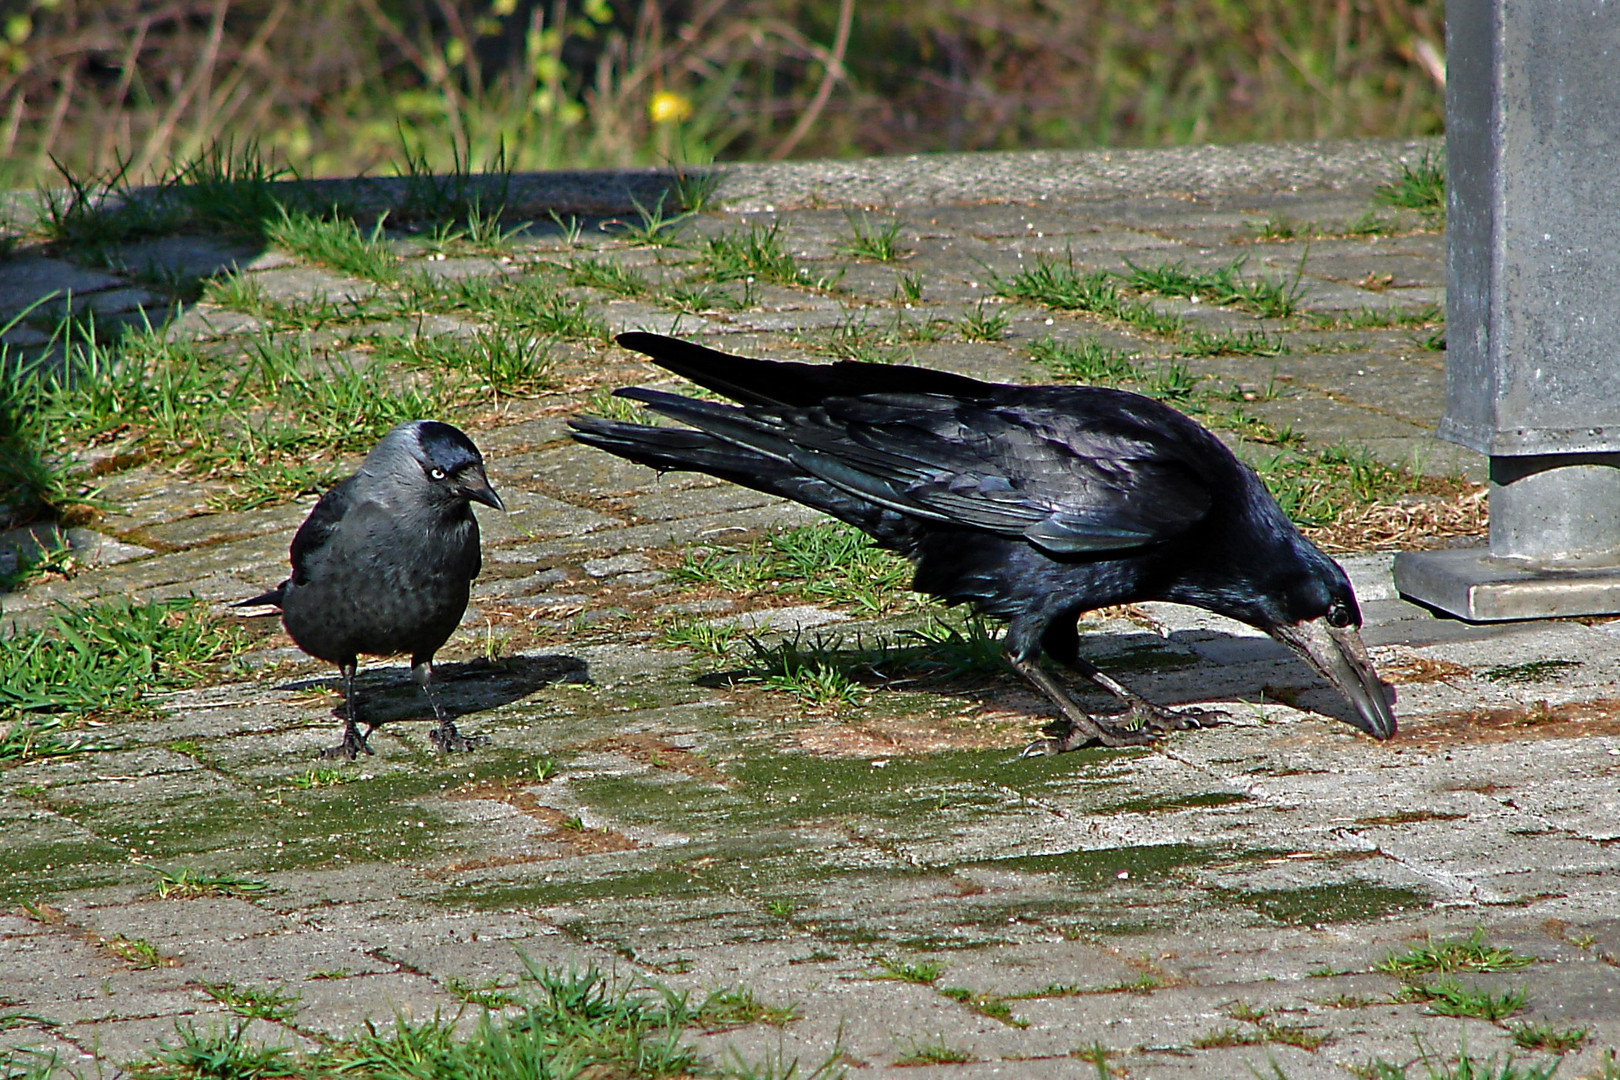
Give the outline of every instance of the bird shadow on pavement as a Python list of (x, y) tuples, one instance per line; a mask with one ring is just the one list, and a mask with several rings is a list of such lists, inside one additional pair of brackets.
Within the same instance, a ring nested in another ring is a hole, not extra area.
[[(1168, 634), (1124, 633), (1088, 637), (1084, 657), (1157, 705), (1173, 710), (1221, 709), (1222, 705), (1282, 703), (1325, 718), (1351, 723), (1355, 710), (1302, 660), (1270, 637), (1203, 630)], [(1027, 712), (1037, 722), (1052, 712), (1049, 704), (995, 651), (914, 645), (875, 648), (851, 645), (836, 637), (816, 638), (794, 635), (768, 646), (754, 642), (755, 655), (742, 665), (697, 676), (693, 683), (710, 688), (757, 686), (792, 692), (820, 673), (833, 672), (864, 688), (926, 692), (966, 700), (983, 707), (1010, 707)], [(1118, 699), (1054, 660), (1049, 666), (1079, 705), (1098, 716), (1109, 717), (1124, 713)], [(1216, 711), (1202, 720), (1202, 726), (1219, 726), (1227, 718)]]
[[(523, 699), (545, 686), (557, 683), (589, 683), (589, 665), (581, 658), (562, 654), (517, 655), (493, 661), (483, 659), (434, 665), (433, 689), (448, 718), (455, 719), (492, 709)], [(432, 719), (432, 709), (424, 693), (411, 677), (408, 665), (397, 663), (363, 669), (355, 681), (359, 721), (374, 728), (394, 721)], [(284, 688), (327, 687), (341, 691), (342, 679), (335, 675), (290, 684)], [(345, 705), (340, 696), (331, 713), (341, 719)]]

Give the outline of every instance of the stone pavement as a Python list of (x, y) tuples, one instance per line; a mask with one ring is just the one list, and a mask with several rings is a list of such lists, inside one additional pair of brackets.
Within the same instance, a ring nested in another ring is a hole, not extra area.
[[(699, 477), (663, 477), (566, 441), (563, 422), (604, 388), (670, 380), (604, 342), (560, 343), (555, 390), (463, 415), (511, 512), (481, 513), (488, 567), (442, 669), (446, 703), (490, 748), (447, 760), (431, 752), (419, 702), (398, 660), (365, 666), (362, 698), (381, 719), (373, 757), (323, 776), (314, 754), (337, 737), (335, 677), (267, 628), (226, 679), (164, 697), (158, 718), (111, 722), (114, 748), (0, 771), (0, 1045), (41, 1047), (80, 1071), (138, 1060), (183, 1023), (222, 1025), (233, 1015), (208, 987), (269, 987), (295, 1002), (285, 1019), (253, 1021), (251, 1037), (306, 1050), (376, 1024), (470, 1011), (468, 987), (510, 986), (523, 965), (597, 967), (699, 989), (742, 987), (799, 1018), (692, 1036), (713, 1060), (800, 1060), (804, 1073), (837, 1051), (853, 1077), (912, 1062), (914, 1077), (1097, 1077), (1086, 1049), (1106, 1047), (1113, 1077), (1347, 1077), (1430, 1052), (1551, 1062), (1525, 1024), (1586, 1031), (1559, 1076), (1611, 1076), (1620, 1033), (1620, 624), (1598, 619), (1475, 627), (1435, 616), (1394, 595), (1388, 551), (1347, 554), (1379, 669), (1398, 686), (1401, 735), (1377, 745), (1331, 717), (1341, 705), (1302, 665), (1257, 632), (1186, 608), (1145, 604), (1091, 618), (1086, 648), (1156, 701), (1219, 703), (1231, 721), (1141, 749), (1016, 759), (1047, 717), (1044, 703), (1009, 678), (871, 677), (842, 703), (811, 705), (763, 682), (735, 684), (715, 673), (759, 666), (738, 634), (720, 659), (677, 644), (736, 627), (847, 651), (936, 617), (903, 598), (880, 611), (682, 581), (683, 553), (813, 521), (809, 512)], [(723, 174), (716, 208), (682, 225), (696, 237), (772, 223), (814, 276), (844, 272), (835, 290), (760, 285), (736, 308), (681, 315), (651, 300), (575, 289), (613, 329), (673, 329), (735, 351), (824, 358), (886, 320), (941, 321), (942, 332), (880, 341), (918, 363), (1014, 381), (1052, 378), (1028, 353), (1039, 337), (1100, 340), (1161, 364), (1176, 348), (1118, 323), (996, 299), (992, 286), (1045, 256), (1107, 271), (1177, 261), (1209, 269), (1246, 255), (1245, 273), (1300, 274), (1307, 313), (1414, 312), (1443, 301), (1442, 235), (1411, 223), (1359, 231), (1376, 186), (1433, 145), (1367, 143), (739, 166)], [(1443, 403), (1444, 358), (1408, 326), (1268, 320), (1185, 300), (1153, 299), (1194, 326), (1284, 334), (1282, 355), (1187, 357), (1179, 361), (1260, 419), (1321, 446), (1346, 441), (1428, 473), (1478, 476), (1477, 460), (1430, 437)], [(3, 596), (7, 620), (30, 627), (55, 603), (111, 594), (237, 599), (276, 581), (309, 500), (249, 510), (213, 510), (228, 483), (120, 457), (103, 446), (106, 514), (70, 537), (87, 570)], [(1534, 961), (1513, 971), (1459, 976), (1471, 988), (1524, 991), (1525, 1009), (1507, 1022), (1445, 1016), (1374, 967), (1394, 952), (1473, 931)], [(140, 256), (208, 269), (233, 263), (281, 299), (356, 296), (372, 286), (274, 251), (196, 237), (147, 243)], [(167, 304), (148, 284), (27, 251), (0, 265), (0, 317), (67, 283), (108, 319)], [(580, 255), (560, 231), (536, 229), (509, 257), (437, 260), (442, 273), (494, 276)], [(222, 305), (195, 303), (176, 314), (168, 332), (228, 347), (263, 327)], [(852, 206), (898, 222), (909, 257), (892, 265), (847, 256)], [(158, 898), (155, 872), (184, 869), (264, 883), (245, 897)], [(586, 230), (588, 255), (659, 272), (684, 256)], [(995, 333), (967, 333), (965, 320), (1003, 314)], [(130, 941), (155, 948), (156, 966), (131, 958)], [(403, 234), (398, 252), (431, 265)]]

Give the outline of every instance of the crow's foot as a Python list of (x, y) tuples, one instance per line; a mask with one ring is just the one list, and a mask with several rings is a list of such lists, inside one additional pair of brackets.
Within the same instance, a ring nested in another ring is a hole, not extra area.
[(1021, 754), (1021, 758), (1059, 754), (1075, 750), (1094, 743), (1109, 747), (1143, 746), (1152, 744), (1159, 737), (1155, 732), (1144, 728), (1124, 728), (1090, 716), (1090, 727), (1075, 724), (1065, 718), (1055, 721), (1045, 729), (1049, 737), (1032, 742)]
[(1128, 728), (1160, 733), (1217, 726), (1221, 719), (1231, 719), (1230, 714), (1223, 710), (1188, 707), (1173, 709), (1155, 705), (1137, 698), (1122, 716)]
[(429, 733), (429, 739), (441, 753), (467, 751), (490, 744), (490, 737), (482, 735), (467, 736), (460, 733), (454, 724), (446, 718)]
[(352, 761), (360, 754), (372, 755), (374, 752), (356, 726), (351, 722), (346, 724), (342, 741), (335, 746), (327, 747), (320, 751), (319, 757), (323, 759), (346, 759)]

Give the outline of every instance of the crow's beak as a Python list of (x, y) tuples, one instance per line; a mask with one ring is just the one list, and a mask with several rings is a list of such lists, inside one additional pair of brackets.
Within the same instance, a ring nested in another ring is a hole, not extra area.
[(483, 470), (478, 467), (467, 471), (465, 481), (461, 488), (467, 498), (499, 510), (505, 511), (504, 503), (490, 484)]
[(1329, 625), (1324, 618), (1270, 628), (1270, 635), (1297, 653), (1345, 696), (1355, 709), (1356, 717), (1351, 723), (1377, 739), (1387, 739), (1396, 732), (1397, 724), (1393, 709), (1393, 691), (1377, 677), (1358, 630), (1354, 627), (1337, 628)]

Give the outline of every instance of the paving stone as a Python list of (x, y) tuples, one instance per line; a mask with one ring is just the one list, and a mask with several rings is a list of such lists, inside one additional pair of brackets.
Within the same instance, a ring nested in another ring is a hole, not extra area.
[[(0, 780), (0, 1007), (63, 1021), (2, 1034), (116, 1067), (173, 1038), (176, 1023), (221, 1024), (230, 1016), (199, 984), (273, 985), (299, 997), (291, 1021), (252, 1024), (251, 1038), (297, 1047), (463, 1008), (451, 985), (515, 986), (525, 968), (596, 969), (694, 994), (740, 986), (801, 1018), (691, 1036), (710, 1060), (815, 1067), (840, 1049), (857, 1076), (934, 1045), (961, 1049), (972, 1061), (907, 1067), (907, 1077), (1092, 1078), (1099, 1069), (1080, 1054), (1100, 1043), (1119, 1077), (1317, 1077), (1418, 1058), (1417, 1037), (1439, 1058), (1513, 1051), (1505, 1027), (1430, 1015), (1373, 965), (1418, 943), (1481, 934), (1536, 961), (1474, 982), (1527, 991), (1530, 1019), (1591, 1031), (1558, 1074), (1601, 1075), (1603, 1052), (1620, 1045), (1620, 892), (1612, 847), (1620, 835), (1620, 622), (1467, 626), (1399, 599), (1385, 551), (1345, 556), (1377, 663), (1400, 677), (1401, 735), (1377, 746), (1338, 720), (1346, 706), (1297, 658), (1252, 628), (1164, 603), (1088, 619), (1084, 648), (1157, 701), (1208, 703), (1231, 716), (1151, 748), (1017, 759), (1050, 716), (1035, 694), (993, 674), (921, 682), (877, 664), (853, 704), (810, 704), (768, 689), (746, 646), (719, 657), (657, 645), (667, 618), (864, 647), (936, 615), (925, 609), (882, 614), (677, 585), (664, 572), (694, 546), (739, 546), (766, 530), (823, 520), (805, 509), (700, 476), (658, 473), (570, 442), (565, 421), (596, 392), (629, 384), (680, 390), (681, 381), (597, 341), (556, 344), (553, 391), (492, 404), (467, 423), (510, 510), (478, 513), (486, 560), (471, 609), (437, 664), (440, 701), (465, 729), (492, 737), (477, 753), (441, 759), (426, 742), (429, 711), (400, 658), (366, 663), (359, 687), (376, 754), (350, 766), (315, 757), (336, 738), (336, 671), (300, 655), (267, 620), (252, 652), (212, 683), (155, 698), (156, 715), (110, 721), (119, 750), (8, 765)], [(1070, 254), (1081, 271), (1174, 263), (1300, 280), (1306, 312), (1415, 311), (1444, 299), (1441, 233), (1275, 242), (1257, 239), (1271, 218), (1341, 227), (1368, 212), (1373, 185), (1434, 143), (1378, 142), (978, 155), (727, 167), (718, 209), (684, 225), (694, 239), (773, 223), (813, 276), (849, 266), (837, 293), (755, 282), (749, 307), (692, 315), (570, 288), (613, 327), (671, 331), (745, 354), (824, 361), (867, 334), (896, 359), (1004, 382), (1049, 379), (1028, 349), (1040, 338), (1097, 342), (1162, 368), (1174, 346), (1125, 326), (994, 297), (994, 280)], [(67, 537), (91, 568), (5, 595), (8, 623), (44, 626), (55, 603), (107, 595), (242, 597), (279, 580), (310, 500), (220, 513), (225, 482), (122, 461), (120, 441), (85, 456), (108, 505), (101, 519)], [(1322, 447), (1342, 440), (1429, 473), (1482, 476), (1479, 457), (1435, 440), (1445, 363), (1404, 328), (1319, 330), (1270, 319), (1290, 348), (1278, 357), (1181, 358), (1205, 383), (1276, 395), (1243, 408)], [(365, 298), (379, 287), (232, 241), (186, 236), (129, 246), (124, 265), (198, 277), (236, 266), (281, 300)], [(131, 313), (149, 300), (114, 275), (26, 254), (0, 270), (0, 315), (65, 283)], [(574, 254), (553, 231), (522, 237), (509, 263), (481, 257), (412, 258), (412, 269), (458, 280), (521, 272)], [(154, 871), (186, 868), (267, 883), (249, 899), (156, 900)], [(852, 206), (902, 223), (903, 261), (860, 263), (841, 254)], [(262, 329), (254, 318), (204, 304), (180, 313), (163, 331), (229, 350)], [(588, 253), (676, 283), (693, 256), (602, 240)], [(314, 332), (340, 346), (346, 334), (469, 333), (477, 319), (458, 313)], [(1250, 314), (1162, 298), (1153, 303), (1203, 329), (1249, 330)], [(118, 936), (149, 941), (169, 965), (139, 972), (98, 942)], [(1326, 1040), (1314, 1051), (1261, 1037), (1247, 1009)], [(959, 320), (980, 310), (1009, 317), (1000, 341), (963, 342)], [(881, 977), (886, 965), (939, 964), (933, 982)], [(923, 284), (910, 308), (893, 303), (906, 274)], [(1003, 995), (1013, 1025), (986, 1013)]]

